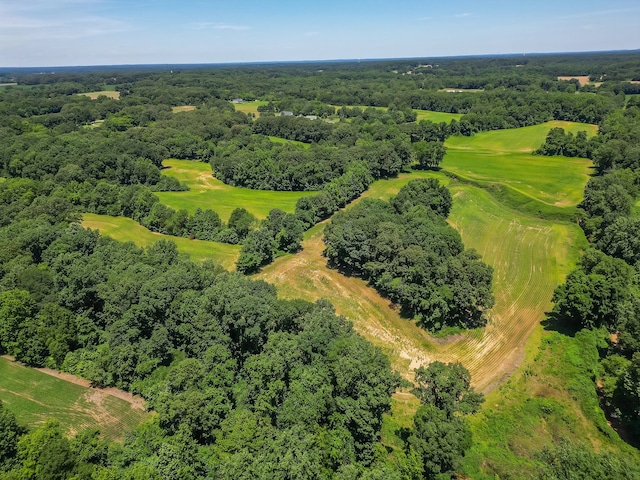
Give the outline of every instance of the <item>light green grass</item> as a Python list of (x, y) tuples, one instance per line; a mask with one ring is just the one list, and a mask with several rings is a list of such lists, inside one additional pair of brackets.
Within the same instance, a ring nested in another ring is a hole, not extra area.
[(161, 202), (177, 210), (184, 209), (193, 214), (197, 208), (214, 210), (219, 214), (223, 221), (227, 222), (233, 210), (237, 208), (245, 208), (259, 219), (264, 219), (272, 208), (276, 208), (292, 213), (299, 198), (312, 195), (317, 192), (287, 192), (256, 190), (229, 186), (212, 176), (211, 167), (207, 163), (173, 159), (164, 161), (163, 165), (169, 168), (163, 169), (163, 174), (174, 177), (189, 186), (190, 191), (182, 192), (160, 192), (156, 193)]
[(414, 110), (417, 115), (416, 121), (425, 120), (430, 121), (434, 123), (443, 123), (441, 122), (449, 123), (453, 120), (459, 121), (462, 116), (462, 114), (447, 113), (424, 110)]
[(179, 251), (187, 255), (194, 261), (212, 260), (222, 265), (225, 269), (229, 270), (233, 268), (239, 255), (240, 246), (216, 242), (212, 242), (165, 235), (152, 232), (133, 220), (125, 217), (116, 217), (105, 215), (87, 214), (83, 215), (83, 226), (98, 230), (103, 234), (111, 237), (119, 241), (131, 241), (140, 247), (147, 247), (161, 239), (171, 240), (175, 242)]
[(530, 153), (543, 143), (550, 128), (558, 126), (573, 132), (585, 130), (591, 135), (595, 134), (597, 126), (592, 125), (553, 121), (540, 125), (515, 129), (479, 133), (471, 137), (450, 137), (445, 143), (448, 149), (441, 166), (445, 170), (464, 179), (482, 183), (499, 183), (524, 196), (546, 205), (563, 208), (575, 206), (581, 201), (584, 187), (591, 170), (591, 162), (586, 159), (558, 157), (535, 156)]
[(57, 419), (66, 433), (74, 434), (93, 427), (98, 427), (105, 437), (116, 440), (123, 438), (125, 433), (135, 427), (148, 417), (148, 413), (134, 408), (125, 400), (104, 394), (98, 391), (62, 380), (0, 357), (0, 401), (16, 415), (18, 422), (31, 428), (35, 427), (51, 417)]
[(274, 143), (287, 144), (289, 144), (301, 146), (306, 149), (309, 149), (311, 145), (309, 143), (301, 142), (302, 141), (289, 140), (284, 138), (272, 136), (268, 136), (269, 140)]

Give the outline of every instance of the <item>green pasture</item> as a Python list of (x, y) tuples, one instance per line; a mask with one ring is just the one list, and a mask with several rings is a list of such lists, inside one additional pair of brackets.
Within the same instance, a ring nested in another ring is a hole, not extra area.
[(220, 264), (227, 270), (234, 268), (241, 246), (198, 240), (191, 240), (187, 238), (164, 235), (152, 232), (133, 220), (125, 217), (116, 217), (105, 215), (83, 214), (83, 226), (98, 230), (103, 234), (111, 237), (119, 241), (131, 241), (140, 247), (147, 247), (161, 239), (167, 239), (175, 242), (179, 251), (187, 255), (194, 261), (212, 260)]
[[(529, 199), (540, 204), (543, 210), (547, 206), (557, 207), (558, 212), (568, 211), (581, 201), (584, 187), (591, 171), (591, 162), (587, 159), (559, 157), (535, 156), (530, 153), (543, 143), (550, 128), (558, 126), (573, 132), (585, 130), (591, 135), (595, 134), (597, 126), (555, 121), (531, 127), (479, 133), (471, 137), (450, 137), (445, 143), (448, 149), (441, 167), (455, 176), (486, 186), (490, 184), (500, 184), (508, 188), (512, 192), (500, 192), (500, 196), (521, 197), (509, 202), (523, 205)], [(536, 205), (527, 207), (531, 211), (535, 211)]]
[(268, 136), (269, 140), (274, 143), (287, 144), (289, 144), (301, 146), (306, 149), (309, 149), (311, 145), (308, 143), (303, 142), (294, 140), (289, 140), (284, 138), (272, 136)]
[(292, 213), (299, 198), (312, 195), (317, 192), (287, 192), (258, 190), (229, 186), (212, 176), (211, 168), (208, 163), (172, 159), (162, 162), (166, 168), (161, 173), (173, 177), (186, 184), (191, 190), (183, 192), (160, 192), (156, 193), (161, 202), (177, 210), (184, 209), (193, 214), (197, 208), (214, 210), (219, 214), (223, 221), (227, 222), (233, 210), (240, 207), (245, 208), (259, 219), (264, 219), (272, 208), (276, 208)]
[(449, 123), (453, 120), (459, 121), (463, 114), (448, 113), (424, 110), (415, 110), (415, 111), (417, 115), (416, 121), (426, 120), (435, 123), (443, 123), (441, 122)]
[(54, 418), (59, 421), (63, 430), (70, 434), (78, 433), (89, 428), (99, 428), (105, 437), (116, 440), (123, 438), (125, 433), (138, 425), (150, 415), (144, 411), (133, 407), (126, 401), (98, 390), (85, 387), (54, 377), (11, 361), (5, 358), (0, 358), (0, 399), (6, 407), (14, 413), (21, 424), (34, 427), (42, 423), (47, 419)]

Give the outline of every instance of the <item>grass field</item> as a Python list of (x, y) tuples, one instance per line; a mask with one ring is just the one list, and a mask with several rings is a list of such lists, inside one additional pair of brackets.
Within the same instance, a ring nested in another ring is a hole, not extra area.
[(233, 268), (239, 255), (240, 246), (222, 243), (197, 240), (160, 234), (152, 232), (133, 220), (125, 217), (116, 217), (105, 215), (100, 215), (85, 213), (83, 217), (82, 225), (88, 228), (99, 230), (103, 234), (109, 236), (119, 241), (131, 241), (140, 247), (147, 247), (161, 239), (167, 239), (175, 242), (179, 251), (187, 255), (195, 262), (211, 259), (222, 265), (225, 269), (229, 270)]
[(471, 137), (450, 137), (445, 143), (448, 149), (447, 154), (441, 165), (442, 168), (462, 178), (484, 183), (499, 183), (544, 204), (559, 207), (573, 207), (581, 201), (584, 187), (589, 175), (591, 162), (585, 159), (558, 157), (535, 156), (530, 154), (543, 143), (550, 128), (561, 127), (574, 133), (580, 130), (586, 130), (589, 135), (595, 135), (597, 127), (593, 125), (554, 121), (530, 127), (479, 133)]
[(99, 96), (104, 96), (117, 100), (121, 99), (120, 98), (120, 92), (115, 91), (111, 90), (105, 90), (101, 91), (92, 92), (84, 93), (77, 94), (79, 95), (86, 96), (92, 99), (92, 100), (96, 100)]
[(179, 160), (166, 160), (163, 164), (167, 168), (162, 171), (163, 174), (174, 177), (189, 186), (190, 191), (182, 192), (160, 192), (156, 193), (161, 202), (175, 209), (184, 209), (193, 214), (197, 208), (215, 210), (225, 223), (234, 209), (240, 207), (245, 208), (259, 219), (264, 219), (272, 208), (278, 208), (286, 212), (293, 212), (298, 199), (304, 196), (314, 195), (316, 192), (286, 192), (255, 190), (229, 186), (212, 176), (211, 168), (208, 163)]
[(436, 123), (443, 123), (441, 122), (450, 123), (454, 119), (458, 122), (462, 116), (462, 114), (447, 113), (424, 110), (414, 110), (417, 115), (416, 121), (425, 120), (430, 121)]
[(122, 439), (125, 433), (139, 424), (149, 416), (145, 411), (134, 407), (126, 401), (108, 394), (104, 391), (85, 387), (51, 376), (34, 369), (28, 368), (4, 358), (0, 358), (0, 399), (16, 416), (19, 423), (33, 427), (43, 422), (48, 418), (58, 419), (63, 430), (70, 434), (75, 434), (91, 427), (97, 427), (108, 438), (116, 440)]
[(247, 114), (253, 114), (256, 118), (260, 117), (260, 112), (256, 109), (260, 106), (268, 105), (268, 101), (253, 101), (251, 102), (247, 102), (243, 103), (235, 104), (234, 105), (235, 110)]

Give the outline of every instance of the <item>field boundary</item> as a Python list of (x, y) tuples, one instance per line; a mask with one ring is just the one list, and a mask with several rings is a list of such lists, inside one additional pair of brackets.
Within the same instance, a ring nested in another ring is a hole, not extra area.
[(34, 367), (29, 367), (16, 360), (14, 357), (7, 355), (2, 355), (1, 358), (11, 361), (53, 377), (77, 385), (99, 392), (105, 396), (112, 396), (120, 399), (130, 404), (134, 408), (138, 410), (146, 411), (145, 405), (146, 401), (141, 397), (113, 387), (101, 388), (93, 386), (90, 381), (68, 373), (56, 371), (48, 368)]

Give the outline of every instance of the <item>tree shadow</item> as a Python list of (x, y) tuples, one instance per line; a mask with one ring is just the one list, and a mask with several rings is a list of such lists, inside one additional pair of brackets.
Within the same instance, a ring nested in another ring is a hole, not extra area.
[(576, 333), (582, 329), (582, 327), (576, 325), (563, 318), (558, 314), (554, 312), (545, 312), (545, 319), (540, 323), (546, 331), (554, 331), (567, 336), (571, 337), (575, 337)]

